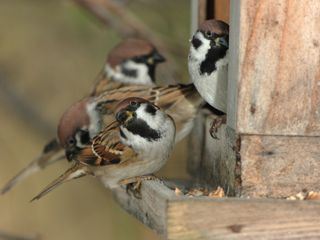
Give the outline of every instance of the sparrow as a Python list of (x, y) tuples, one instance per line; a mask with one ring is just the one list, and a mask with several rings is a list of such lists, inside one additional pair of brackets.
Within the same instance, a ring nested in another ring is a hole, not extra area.
[(122, 86), (134, 84), (151, 86), (155, 85), (155, 72), (157, 64), (164, 62), (165, 58), (161, 55), (153, 44), (143, 39), (131, 38), (123, 41), (113, 48), (111, 52), (109, 53), (103, 70), (98, 77), (96, 82), (90, 95), (93, 96), (98, 95), (103, 91), (116, 89)]
[(100, 131), (112, 121), (118, 103), (124, 99), (130, 97), (138, 97), (143, 98), (158, 106), (175, 120), (177, 133), (175, 139), (176, 143), (189, 134), (193, 126), (195, 117), (203, 102), (203, 100), (192, 84), (186, 85), (178, 84), (159, 87), (137, 86), (127, 86), (114, 90), (105, 92), (95, 97), (88, 97), (81, 100), (72, 105), (63, 115), (58, 126), (58, 135), (60, 144), (65, 150), (66, 156), (69, 160), (73, 158), (72, 156), (87, 145)]
[[(225, 115), (227, 110), (227, 87), (228, 83), (227, 79), (228, 63), (229, 33), (229, 25), (222, 21), (212, 19), (204, 21), (194, 34), (191, 40), (191, 44), (188, 59), (188, 67), (190, 76), (192, 81), (200, 94), (209, 105), (223, 113), (222, 121), (217, 121), (215, 122), (221, 125), (225, 119)], [(213, 123), (211, 131), (216, 131), (215, 127)]]
[[(146, 40), (134, 38), (130, 38), (123, 41), (116, 46), (109, 52), (103, 71), (101, 71), (97, 78), (93, 88), (88, 96), (96, 96), (105, 91), (116, 89), (120, 87), (132, 84), (144, 84), (148, 86), (153, 86), (155, 82), (155, 71), (157, 64), (165, 61), (165, 58), (159, 53), (154, 45)], [(43, 169), (47, 166), (57, 161), (65, 158), (64, 152), (65, 152), (59, 141), (55, 138), (48, 142), (43, 149), (42, 153), (11, 179), (0, 190), (0, 194), (4, 194), (14, 187), (18, 183), (22, 181), (29, 176)]]
[[(175, 137), (175, 125), (174, 120), (157, 106), (144, 99), (135, 97), (131, 97), (122, 101), (116, 106), (115, 115), (115, 120), (105, 127), (90, 143), (71, 157), (74, 165), (31, 200), (38, 200), (58, 186), (67, 181), (88, 175), (98, 177), (103, 182), (105, 186), (111, 189), (119, 187), (122, 184), (127, 184), (137, 181), (139, 178), (144, 179), (149, 175), (159, 170), (166, 162), (173, 148)], [(67, 143), (69, 139), (67, 135), (59, 135), (60, 142)]]

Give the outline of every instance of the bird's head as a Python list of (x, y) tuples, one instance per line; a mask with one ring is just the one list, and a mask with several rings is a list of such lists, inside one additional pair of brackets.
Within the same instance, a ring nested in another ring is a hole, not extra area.
[(78, 150), (83, 148), (89, 144), (92, 136), (92, 127), (97, 128), (97, 126), (93, 126), (98, 124), (90, 114), (90, 98), (85, 98), (75, 103), (65, 111), (60, 120), (58, 127), (57, 133), (60, 145), (65, 149), (66, 156), (68, 160), (72, 160), (73, 156)]
[(127, 145), (132, 146), (136, 151), (152, 144), (158, 144), (164, 141), (170, 142), (174, 141), (175, 130), (175, 126), (172, 118), (161, 110), (160, 108), (146, 100), (141, 98), (131, 97), (133, 98), (128, 98), (119, 103), (116, 112), (116, 119), (120, 124), (120, 137), (122, 142)]
[(194, 34), (191, 40), (190, 57), (196, 59), (203, 61), (205, 57), (211, 54), (219, 55), (220, 53), (224, 56), (229, 47), (229, 25), (222, 21), (211, 19), (205, 21), (200, 25), (198, 29)]
[(155, 80), (155, 69), (158, 64), (165, 61), (165, 59), (151, 43), (145, 40), (139, 39), (130, 38), (130, 39), (125, 40), (112, 49), (107, 58), (105, 67), (105, 71), (108, 77), (116, 81), (132, 84), (144, 84), (153, 85)]

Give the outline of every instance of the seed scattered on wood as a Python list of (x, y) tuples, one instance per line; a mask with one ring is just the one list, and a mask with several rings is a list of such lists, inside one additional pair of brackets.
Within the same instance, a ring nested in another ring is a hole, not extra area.
[(211, 192), (210, 192), (208, 196), (212, 198), (220, 198), (225, 197), (225, 194), (223, 189), (219, 186), (217, 189)]

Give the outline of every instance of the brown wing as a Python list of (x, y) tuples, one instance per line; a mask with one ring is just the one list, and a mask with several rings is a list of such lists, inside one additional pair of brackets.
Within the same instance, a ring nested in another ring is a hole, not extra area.
[(133, 150), (129, 147), (122, 144), (120, 140), (119, 133), (119, 124), (117, 121), (113, 121), (98, 134), (92, 141), (91, 145), (81, 150), (77, 155), (75, 160), (87, 165), (98, 166), (102, 166), (106, 165), (123, 163), (129, 159), (128, 156), (134, 156)]
[[(175, 85), (170, 85), (162, 87), (152, 87), (141, 85), (132, 85), (128, 87), (123, 87), (113, 90), (104, 92), (101, 95), (97, 97), (98, 107), (103, 114), (110, 114), (114, 113), (115, 108), (120, 101), (126, 98), (131, 97), (140, 97), (145, 99), (153, 103), (159, 107), (166, 111), (168, 109), (173, 105), (182, 100), (187, 99), (193, 96), (193, 95), (197, 98), (201, 99), (196, 90), (193, 84), (184, 85), (180, 84)], [(199, 104), (200, 106), (200, 100)]]
[(94, 85), (90, 94), (90, 96), (97, 96), (103, 92), (113, 90), (119, 88), (123, 86), (123, 83), (117, 82), (110, 79), (106, 76), (105, 71), (103, 68), (99, 73), (95, 79), (95, 81)]
[(174, 119), (178, 133), (184, 129), (185, 125), (192, 121), (203, 101), (201, 97), (196, 90), (193, 84), (184, 85), (180, 84), (172, 85), (161, 87), (152, 87), (137, 85), (128, 87), (124, 87), (111, 91), (107, 91), (97, 97), (98, 105), (102, 115), (104, 124), (112, 121), (117, 104), (122, 100), (129, 97), (141, 97), (153, 103), (162, 109)]

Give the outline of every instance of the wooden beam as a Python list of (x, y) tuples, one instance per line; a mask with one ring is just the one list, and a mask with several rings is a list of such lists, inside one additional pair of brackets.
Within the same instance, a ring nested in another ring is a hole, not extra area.
[(237, 77), (238, 84), (237, 123), (236, 130), (245, 134), (290, 135), (309, 136), (320, 136), (320, 24), (320, 1), (314, 0), (299, 1), (301, 0), (280, 1), (276, 0), (264, 1), (249, 0), (243, 1), (234, 0), (233, 3), (239, 12), (234, 17), (231, 27), (231, 31), (236, 31), (239, 36), (238, 43), (238, 59), (239, 71)]
[(279, 1), (275, 0), (265, 1), (248, 0), (244, 1), (231, 0), (230, 37), (230, 55), (228, 93), (228, 114), (227, 125), (235, 130), (241, 140), (239, 146), (240, 178), (241, 185), (238, 189), (243, 196), (267, 197), (265, 196), (282, 197), (294, 194), (304, 189), (319, 191), (320, 149), (319, 141), (320, 127), (320, 46), (318, 42), (320, 38), (319, 16), (320, 2), (311, 0), (305, 1)]
[(223, 22), (229, 23), (229, 19), (230, 5), (230, 0), (218, 0), (214, 1), (214, 18), (220, 20), (225, 21)]
[(297, 193), (306, 189), (309, 191), (320, 191), (319, 179), (320, 167), (320, 137), (304, 137), (282, 136), (243, 135), (241, 138), (241, 148), (240, 152), (241, 158), (241, 170), (242, 192), (242, 196), (259, 197), (286, 197)]
[(120, 205), (127, 211), (138, 219), (143, 223), (161, 235), (165, 235), (167, 226), (167, 215), (166, 210), (168, 201), (175, 197), (175, 192), (171, 190), (163, 185), (160, 181), (144, 181), (141, 187), (141, 199), (138, 199), (131, 195), (127, 194), (126, 189), (117, 189), (113, 191), (115, 198)]
[(176, 196), (174, 192), (158, 181), (143, 181), (141, 192), (142, 199), (138, 199), (126, 193), (125, 189), (118, 189), (114, 191), (114, 195), (119, 204), (145, 224), (160, 234), (166, 239), (175, 240), (238, 239), (320, 239), (320, 201), (298, 201), (274, 199), (208, 198), (210, 197), (198, 197)]
[(193, 240), (220, 239), (227, 240), (232, 239), (236, 240), (247, 239), (253, 239), (257, 240), (262, 239), (266, 240), (271, 239), (320, 239), (320, 201), (298, 201), (263, 199), (238, 199), (234, 198), (226, 199), (206, 199), (196, 198), (179, 200), (169, 203), (168, 210), (168, 240)]

